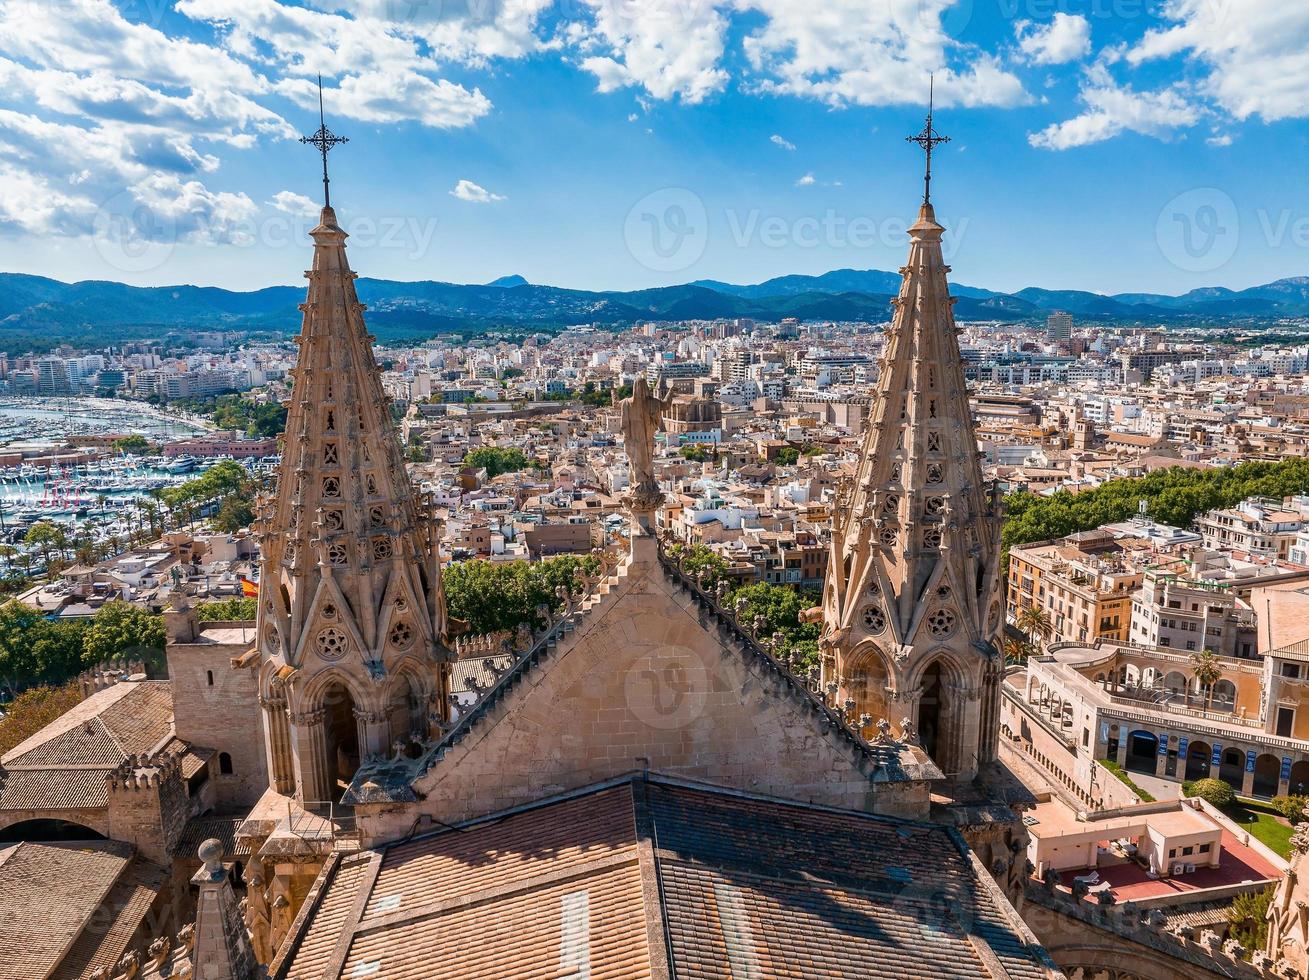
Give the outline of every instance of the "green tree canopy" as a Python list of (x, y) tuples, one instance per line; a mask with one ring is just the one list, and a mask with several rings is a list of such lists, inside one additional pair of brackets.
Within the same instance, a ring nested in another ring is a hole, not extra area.
[(562, 555), (537, 562), (522, 561), (500, 562), (473, 560), (451, 563), (443, 572), (443, 582), (450, 615), (468, 621), (474, 634), (516, 629), (520, 623), (527, 622), (539, 626), (537, 610), (542, 604), (556, 610), (561, 605), (555, 591), (559, 585), (575, 587), (579, 570), (595, 571), (595, 560), (589, 556)]
[(206, 601), (195, 606), (199, 622), (219, 622), (254, 621), (257, 615), (257, 600), (253, 597), (237, 597), (227, 599)]
[(1233, 900), (1228, 912), (1229, 935), (1240, 943), (1247, 953), (1264, 949), (1268, 938), (1268, 911), (1275, 894), (1275, 888), (1271, 886), (1259, 892), (1238, 894)]
[(147, 657), (163, 649), (165, 641), (165, 630), (162, 618), (124, 601), (112, 601), (101, 607), (86, 628), (83, 639), (83, 662), (91, 664), (127, 655)]
[(113, 441), (112, 448), (117, 452), (135, 455), (147, 454), (153, 447), (149, 440), (139, 434), (132, 434)]
[(520, 471), (527, 466), (527, 459), (523, 451), (516, 447), (504, 447), (486, 446), (471, 451), (465, 458), (463, 466), (474, 469), (486, 469), (489, 478), (493, 478), (504, 473)]
[(793, 447), (787, 446), (779, 450), (775, 457), (776, 464), (780, 466), (790, 466), (795, 464), (798, 460), (800, 456), (800, 451)]
[(252, 505), (248, 498), (234, 495), (224, 500), (214, 518), (214, 525), (217, 530), (230, 534), (244, 528), (248, 528), (253, 522), (255, 517)]
[(769, 641), (777, 634), (781, 633), (783, 648), (797, 658), (794, 669), (801, 671), (818, 662), (818, 640), (821, 630), (821, 624), (800, 622), (800, 613), (818, 604), (820, 597), (814, 593), (768, 583), (759, 583), (739, 588), (727, 596), (727, 606), (735, 612), (743, 599), (745, 605), (738, 613), (739, 621), (754, 632), (757, 617), (763, 617), (764, 626), (756, 635), (762, 640)]
[(58, 687), (41, 686), (24, 691), (5, 707), (5, 717), (0, 722), (0, 756), (12, 749), (75, 706), (82, 700), (77, 684), (69, 684)]
[(1151, 518), (1178, 527), (1188, 527), (1198, 514), (1211, 509), (1229, 507), (1252, 495), (1280, 498), (1293, 494), (1309, 492), (1309, 460), (1297, 458), (1279, 461), (1254, 461), (1223, 469), (1170, 468), (1157, 470), (1142, 478), (1115, 480), (1076, 494), (1061, 491), (1045, 497), (1021, 490), (1006, 495), (1002, 541), (1005, 548), (1030, 542), (1059, 538), (1075, 532), (1129, 519), (1137, 514), (1142, 500)]
[(1228, 783), (1220, 779), (1210, 778), (1203, 778), (1183, 787), (1186, 795), (1200, 798), (1214, 806), (1220, 808), (1230, 806), (1236, 799), (1235, 791)]
[(79, 673), (86, 664), (83, 643), (85, 621), (48, 619), (30, 607), (16, 601), (11, 601), (0, 606), (0, 677), (11, 687), (24, 687), (35, 681), (61, 682)]

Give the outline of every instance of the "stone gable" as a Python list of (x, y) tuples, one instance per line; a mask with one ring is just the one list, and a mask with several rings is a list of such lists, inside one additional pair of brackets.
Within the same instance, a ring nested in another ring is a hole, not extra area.
[(371, 835), (384, 840), (389, 808), (397, 828), (411, 826), (415, 811), (446, 823), (522, 804), (633, 771), (648, 770), (755, 793), (868, 811), (910, 816), (925, 816), (933, 767), (907, 747), (872, 748), (847, 738), (828, 716), (757, 653), (727, 644), (711, 618), (661, 568), (651, 539), (637, 539), (637, 555), (613, 579), (609, 590), (541, 665), (523, 671), (514, 687), (489, 703), (481, 717), (469, 719), (460, 739), (447, 738), (436, 759), (411, 783), (420, 803), (364, 808)]

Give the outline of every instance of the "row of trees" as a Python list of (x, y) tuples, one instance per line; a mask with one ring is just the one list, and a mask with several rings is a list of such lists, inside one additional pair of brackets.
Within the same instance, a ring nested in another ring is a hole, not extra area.
[(250, 524), (254, 518), (252, 503), (256, 490), (255, 482), (245, 467), (233, 460), (222, 460), (204, 472), (201, 476), (177, 486), (158, 490), (158, 496), (172, 512), (180, 514), (187, 524), (193, 524), (196, 516), (210, 506), (218, 505), (213, 525), (220, 531), (231, 533)]
[(162, 617), (153, 615), (138, 607), (119, 600), (107, 603), (88, 619), (49, 619), (24, 604), (12, 600), (0, 606), (0, 679), (11, 691), (27, 687), (37, 682), (58, 684), (103, 661), (129, 656), (157, 662), (164, 646), (165, 632)]
[(256, 598), (243, 596), (233, 598), (203, 602), (196, 606), (197, 619), (201, 622), (224, 622), (251, 621), (255, 619), (257, 614), (257, 602)]
[(208, 415), (219, 428), (242, 431), (248, 436), (267, 438), (281, 435), (285, 428), (287, 411), (279, 402), (257, 402), (237, 394), (226, 394), (202, 398), (179, 399), (173, 402), (175, 406), (199, 415)]
[(1140, 478), (1116, 480), (1076, 494), (1060, 492), (1044, 497), (1023, 490), (1007, 494), (1002, 541), (1005, 548), (1030, 542), (1051, 539), (1131, 518), (1144, 500), (1148, 514), (1159, 522), (1187, 528), (1198, 514), (1211, 509), (1229, 507), (1250, 496), (1282, 497), (1309, 490), (1309, 458), (1277, 461), (1254, 461), (1223, 469), (1172, 468), (1159, 470)]

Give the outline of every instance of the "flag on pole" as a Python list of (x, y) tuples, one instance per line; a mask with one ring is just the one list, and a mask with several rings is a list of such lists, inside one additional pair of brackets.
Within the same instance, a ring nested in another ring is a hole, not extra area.
[(243, 596), (252, 598), (258, 596), (259, 592), (259, 588), (258, 584), (241, 575), (240, 582)]

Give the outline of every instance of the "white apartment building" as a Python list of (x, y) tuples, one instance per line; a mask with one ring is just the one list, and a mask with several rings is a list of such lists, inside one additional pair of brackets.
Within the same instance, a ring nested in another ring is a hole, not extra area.
[(1249, 498), (1234, 508), (1209, 511), (1197, 518), (1196, 525), (1207, 548), (1240, 551), (1262, 556), (1289, 559), (1291, 548), (1296, 538), (1309, 522), (1309, 497), (1292, 497), (1287, 503), (1266, 498)]

